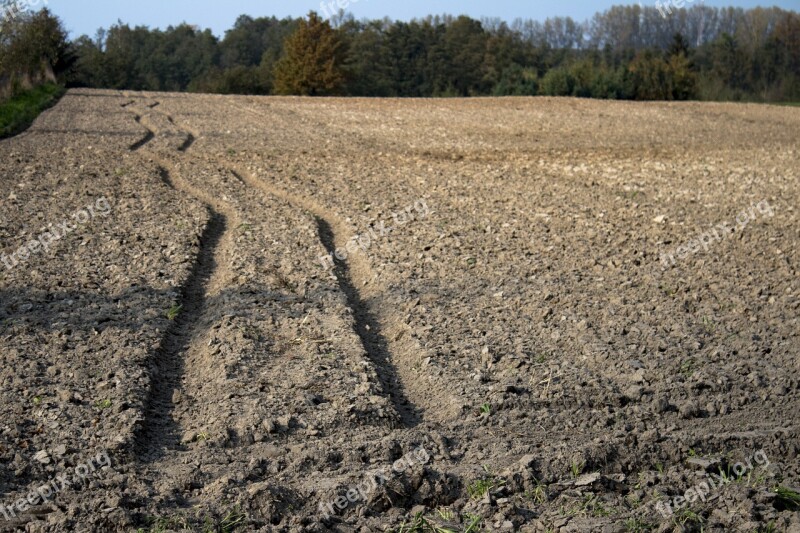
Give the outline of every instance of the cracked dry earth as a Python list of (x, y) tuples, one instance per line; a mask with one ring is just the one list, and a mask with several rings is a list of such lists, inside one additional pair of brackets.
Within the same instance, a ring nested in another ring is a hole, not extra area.
[[(800, 531), (799, 491), (800, 289), (799, 277), (800, 109), (750, 105), (599, 102), (567, 99), (392, 100), (263, 98), (72, 90), (25, 133), (0, 143), (0, 251), (7, 256), (89, 205), (109, 204), (59, 239), (0, 271), (0, 530), (5, 531), (495, 531)], [(67, 474), (73, 481), (46, 498), (32, 492)], [(697, 237), (726, 222), (731, 228), (699, 247)]]

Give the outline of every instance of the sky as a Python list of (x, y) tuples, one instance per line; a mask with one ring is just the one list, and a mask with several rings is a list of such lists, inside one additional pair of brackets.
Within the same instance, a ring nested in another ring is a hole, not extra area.
[[(119, 19), (128, 24), (162, 28), (186, 22), (204, 28), (209, 28), (220, 37), (232, 26), (239, 15), (246, 14), (253, 16), (300, 17), (312, 10), (324, 15), (323, 5), (339, 2), (358, 19), (365, 18), (373, 19), (387, 16), (393, 19), (408, 20), (434, 14), (468, 15), (477, 18), (485, 16), (496, 17), (509, 21), (519, 17), (540, 20), (556, 16), (570, 16), (579, 21), (587, 20), (596, 12), (604, 10), (613, 5), (639, 3), (645, 6), (655, 6), (655, 0), (561, 0), (556, 2), (535, 0), (270, 0), (29, 0), (24, 0), (36, 7), (47, 5), (63, 22), (73, 38), (83, 34), (93, 36), (98, 28), (108, 28)], [(800, 9), (800, 0), (705, 0), (704, 4), (718, 7), (731, 6), (749, 8), (760, 6), (769, 7), (774, 6), (794, 10)], [(687, 7), (693, 5), (692, 0), (686, 0)], [(698, 3), (704, 0), (693, 0)]]

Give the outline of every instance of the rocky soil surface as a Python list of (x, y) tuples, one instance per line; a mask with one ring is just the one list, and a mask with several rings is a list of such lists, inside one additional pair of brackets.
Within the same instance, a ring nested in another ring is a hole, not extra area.
[(800, 211), (800, 109), (754, 105), (608, 102), (542, 98), (449, 100), (295, 99), (72, 90), (26, 132), (0, 144), (0, 531), (408, 531), (645, 532), (691, 531), (800, 532)]

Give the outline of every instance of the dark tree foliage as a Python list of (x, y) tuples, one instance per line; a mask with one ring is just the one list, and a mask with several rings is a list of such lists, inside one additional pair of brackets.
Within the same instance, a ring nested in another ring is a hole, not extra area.
[(56, 76), (73, 64), (77, 58), (70, 50), (66, 33), (59, 19), (46, 8), (35, 13), (25, 12), (14, 2), (5, 1), (0, 4), (2, 19), (0, 19), (0, 97), (11, 96), (20, 90), (32, 87), (44, 81), (56, 81)]
[[(615, 6), (583, 23), (564, 16), (543, 21), (517, 20), (509, 23), (496, 19), (475, 20), (468, 17), (434, 16), (408, 22), (387, 20), (358, 21), (342, 11), (327, 22), (314, 15), (303, 19), (288, 19), (240, 17), (221, 41), (208, 32), (185, 25), (158, 31), (119, 23), (93, 39), (83, 36), (71, 44), (76, 60), (70, 75), (71, 83), (99, 87), (253, 94), (293, 93), (412, 97), (494, 95), (563, 95), (599, 98), (681, 100), (691, 99), (769, 101), (800, 100), (800, 14), (775, 8), (716, 8), (697, 4), (688, 9), (675, 9), (665, 18), (655, 7)], [(287, 83), (298, 77), (318, 76), (315, 83)]]
[(301, 21), (297, 29), (285, 42), (284, 54), (276, 64), (274, 69), (275, 83), (275, 91), (280, 94), (290, 94), (308, 96), (321, 96), (341, 93), (345, 82), (343, 67), (345, 52), (344, 44), (339, 34), (331, 27), (329, 22), (321, 19), (315, 12), (310, 12), (307, 21)]

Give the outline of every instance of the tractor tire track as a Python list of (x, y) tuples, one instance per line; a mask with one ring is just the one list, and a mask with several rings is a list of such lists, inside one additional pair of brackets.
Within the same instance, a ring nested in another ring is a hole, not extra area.
[[(375, 366), (383, 394), (390, 399), (405, 427), (414, 427), (427, 420), (438, 421), (451, 420), (460, 413), (460, 408), (446, 392), (422, 383), (415, 369), (425, 351), (412, 336), (408, 328), (393, 311), (381, 305), (380, 293), (369, 299), (361, 289), (370, 284), (375, 285), (375, 276), (366, 257), (352, 253), (346, 262), (337, 259), (334, 254), (334, 274), (348, 306), (353, 312), (355, 330), (367, 355)], [(297, 209), (306, 212), (316, 221), (319, 241), (329, 253), (345, 247), (350, 230), (346, 223), (328, 209), (308, 198), (293, 194), (256, 177), (245, 169), (216, 160), (249, 188), (261, 191), (268, 196), (280, 199)], [(199, 135), (189, 128), (177, 125), (172, 117), (162, 112), (167, 121), (188, 136), (181, 148), (188, 149)], [(183, 188), (188, 193), (209, 205), (215, 205), (216, 200), (193, 188)]]
[[(427, 420), (447, 420), (453, 418), (460, 410), (445, 393), (431, 390), (420, 384), (418, 375), (414, 372), (412, 359), (417, 358), (422, 349), (410, 339), (405, 326), (380, 307), (379, 298), (369, 300), (359, 288), (374, 282), (375, 276), (366, 258), (358, 254), (351, 254), (346, 262), (340, 260), (334, 255), (334, 272), (348, 305), (353, 311), (356, 331), (368, 356), (376, 367), (384, 392), (391, 400), (406, 427), (414, 427)], [(346, 224), (326, 208), (307, 198), (295, 195), (259, 179), (243, 168), (236, 166), (229, 166), (232, 172), (250, 187), (270, 196), (278, 198), (307, 213), (316, 221), (320, 240), (327, 251), (332, 254), (336, 248), (344, 248), (349, 232)]]
[[(406, 395), (403, 381), (392, 361), (390, 342), (381, 330), (381, 323), (360, 294), (347, 262), (336, 260), (334, 273), (348, 305), (353, 311), (355, 330), (368, 357), (375, 366), (383, 395), (390, 399), (404, 426), (412, 428), (422, 421), (421, 412), (413, 401)], [(344, 234), (344, 225), (325, 209), (315, 203), (270, 186), (246, 172), (215, 160), (228, 170), (246, 188), (259, 190), (268, 196), (279, 198), (293, 207), (309, 214), (316, 223), (320, 242), (327, 251), (333, 252), (337, 245), (333, 227), (337, 227), (339, 233)], [(179, 125), (170, 115), (162, 114), (169, 123), (188, 135), (187, 139), (178, 150), (182, 152), (193, 144), (199, 133), (183, 125)], [(208, 204), (216, 203), (216, 200), (193, 188), (186, 191)], [(236, 222), (232, 227), (237, 227), (240, 222)]]
[(192, 133), (188, 132), (187, 133), (187, 138), (184, 142), (178, 149), (179, 152), (186, 152), (192, 145), (195, 141), (195, 137)]
[[(154, 132), (148, 128), (146, 133), (143, 138), (129, 146), (129, 151), (136, 151), (155, 138)], [(142, 118), (140, 115), (136, 115), (135, 118), (136, 122), (141, 125)]]
[[(176, 391), (180, 391), (186, 371), (185, 365), (186, 355), (201, 329), (199, 325), (208, 299), (208, 289), (217, 273), (219, 261), (217, 251), (228, 230), (228, 218), (208, 207), (209, 220), (200, 238), (198, 255), (187, 279), (181, 290), (180, 311), (167, 330), (155, 358), (156, 378), (152, 384), (149, 397), (146, 403), (145, 417), (137, 438), (137, 455), (147, 461), (159, 460), (163, 450), (174, 446), (180, 439), (182, 432), (181, 425), (174, 415)], [(170, 182), (169, 171), (161, 168), (162, 179)]]
[(390, 397), (395, 408), (406, 427), (414, 427), (422, 421), (421, 412), (407, 396), (397, 369), (393, 364), (388, 340), (383, 332), (379, 321), (360, 294), (353, 280), (347, 263), (335, 257), (336, 245), (336, 238), (330, 224), (321, 217), (314, 215), (318, 230), (318, 234), (325, 248), (334, 257), (334, 272), (341, 290), (345, 295), (348, 307), (352, 309), (355, 322), (355, 329), (370, 360), (375, 364), (384, 394)]
[[(187, 376), (186, 362), (190, 353), (204, 353), (204, 348), (199, 341), (206, 328), (209, 296), (214, 290), (225, 286), (231, 275), (227, 260), (233, 245), (233, 238), (230, 229), (239, 218), (234, 210), (184, 179), (169, 157), (162, 156), (154, 149), (147, 152), (159, 167), (159, 175), (164, 183), (180, 193), (190, 196), (203, 204), (208, 212), (208, 221), (199, 240), (199, 251), (187, 279), (181, 289), (180, 311), (168, 328), (155, 355), (155, 374), (136, 441), (136, 455), (144, 462), (155, 462), (160, 460), (170, 451), (179, 449), (178, 442), (184, 427), (175, 413), (177, 398), (191, 396), (180, 393)], [(147, 141), (131, 146), (132, 151), (138, 150), (161, 134), (149, 121), (136, 114), (136, 121), (148, 130)], [(185, 142), (180, 152), (185, 152), (192, 144)], [(194, 135), (188, 132), (188, 139), (194, 140)]]

